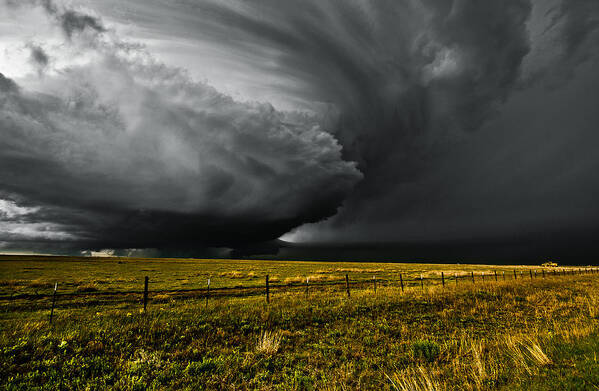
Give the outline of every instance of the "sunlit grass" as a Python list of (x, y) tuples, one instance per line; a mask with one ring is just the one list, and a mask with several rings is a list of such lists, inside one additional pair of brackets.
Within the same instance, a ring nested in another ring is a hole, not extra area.
[[(568, 373), (586, 378), (588, 385), (597, 380), (592, 370), (582, 373), (569, 363), (575, 360), (582, 366), (594, 356), (576, 354), (597, 341), (599, 290), (599, 275), (587, 274), (516, 279), (486, 278), (473, 284), (466, 278), (455, 283), (405, 287), (403, 291), (397, 283), (375, 289), (369, 283), (360, 289), (354, 286), (348, 299), (343, 285), (317, 289), (311, 286), (307, 296), (303, 285), (294, 291), (272, 290), (269, 305), (264, 296), (209, 298), (182, 297), (171, 293), (152, 293), (145, 314), (139, 293), (121, 301), (81, 297), (60, 297), (53, 324), (49, 324), (50, 298), (0, 300), (0, 389), (122, 389), (344, 390), (457, 390), (512, 389), (558, 370), (557, 379)], [(359, 269), (357, 265), (313, 263), (275, 269), (268, 261), (263, 267), (281, 282), (305, 283), (305, 277), (325, 276), (322, 281), (345, 276), (336, 269)], [(364, 278), (383, 277), (379, 269), (387, 270), (390, 277), (400, 269), (404, 275), (470, 273), (474, 268), (453, 265), (444, 270), (438, 265), (378, 265), (366, 264)], [(62, 277), (77, 274), (69, 288), (92, 286), (102, 291), (110, 277), (99, 278), (96, 267), (76, 265), (72, 260), (54, 265), (79, 271), (60, 271)], [(257, 275), (261, 286), (266, 275), (257, 261), (229, 265), (228, 269), (210, 274), (218, 280), (218, 273), (237, 272), (245, 277), (227, 280), (233, 284), (250, 280), (249, 273)], [(130, 273), (113, 277), (125, 284), (146, 266), (138, 261), (130, 263)], [(167, 262), (161, 268), (164, 287), (189, 278), (176, 271), (167, 279)], [(6, 273), (4, 289), (26, 286), (18, 272)], [(32, 276), (31, 281), (45, 280), (50, 270), (37, 269), (42, 276)], [(186, 260), (184, 270), (193, 269)], [(480, 269), (494, 270), (489, 265)]]

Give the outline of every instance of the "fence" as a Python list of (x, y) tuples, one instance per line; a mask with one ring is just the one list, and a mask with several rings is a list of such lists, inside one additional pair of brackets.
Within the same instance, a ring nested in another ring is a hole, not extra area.
[(210, 288), (210, 277), (205, 288), (169, 290), (150, 290), (151, 287), (149, 277), (145, 275), (143, 291), (113, 291), (57, 293), (58, 284), (54, 283), (54, 291), (50, 294), (20, 294), (8, 296), (0, 296), (0, 301), (4, 300), (13, 301), (18, 299), (35, 300), (51, 298), (50, 322), (52, 322), (55, 306), (65, 298), (76, 298), (129, 297), (142, 297), (143, 310), (147, 311), (150, 294), (176, 294), (182, 298), (191, 297), (202, 298), (206, 300), (206, 307), (210, 298), (265, 295), (266, 303), (270, 303), (272, 291), (305, 291), (306, 295), (315, 290), (322, 290), (327, 288), (344, 290), (346, 295), (350, 299), (352, 289), (371, 289), (375, 292), (379, 286), (392, 286), (400, 288), (402, 292), (408, 289), (419, 289), (423, 291), (426, 287), (435, 286), (440, 286), (444, 288), (453, 281), (456, 287), (460, 284), (460, 280), (464, 280), (464, 283), (475, 284), (479, 282), (495, 282), (513, 280), (545, 278), (572, 275), (595, 274), (599, 273), (599, 268), (581, 268), (577, 269), (541, 269), (540, 273), (535, 270), (530, 269), (527, 277), (522, 270), (518, 273), (513, 269), (513, 278), (503, 270), (500, 274), (495, 271), (490, 273), (482, 272), (458, 275), (457, 273), (447, 276), (443, 270), (438, 277), (425, 277), (421, 274), (416, 278), (408, 278), (401, 273), (397, 280), (379, 278), (375, 276), (371, 279), (351, 279), (348, 273), (343, 280), (324, 282), (311, 282), (307, 277), (305, 283), (273, 284), (267, 274), (264, 286), (242, 286)]

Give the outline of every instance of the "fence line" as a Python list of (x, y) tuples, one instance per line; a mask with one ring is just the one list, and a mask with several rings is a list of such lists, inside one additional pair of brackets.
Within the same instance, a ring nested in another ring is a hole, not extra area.
[[(206, 306), (212, 293), (213, 297), (229, 297), (252, 296), (265, 294), (267, 303), (270, 303), (271, 290), (281, 290), (292, 291), (304, 287), (308, 295), (308, 278), (305, 283), (273, 284), (266, 275), (266, 286), (240, 286), (211, 288), (209, 278), (206, 288), (179, 289), (171, 290), (166, 289), (152, 290), (151, 294), (179, 294), (202, 298), (206, 298)], [(421, 274), (417, 277), (410, 279), (404, 278), (403, 273), (399, 273), (399, 280), (378, 278), (374, 275), (372, 279), (350, 279), (347, 273), (344, 280), (340, 280), (321, 282), (311, 282), (310, 286), (322, 288), (344, 286), (349, 299), (351, 287), (367, 289), (369, 285), (373, 283), (373, 289), (376, 293), (377, 284), (381, 286), (392, 286), (401, 287), (402, 292), (407, 288), (419, 286), (423, 291), (425, 287), (425, 282), (440, 282), (426, 285), (428, 286), (441, 286), (445, 289), (445, 280), (452, 277), (446, 277), (441, 270), (439, 277), (425, 277)], [(89, 298), (107, 296), (143, 295), (143, 308), (146, 312), (148, 301), (149, 291), (149, 279), (146, 275), (144, 279), (144, 290), (83, 292), (73, 292), (57, 293), (55, 289), (51, 294), (22, 294), (7, 296), (0, 296), (0, 300), (9, 301), (20, 299), (38, 300), (51, 297), (53, 302), (52, 309), (57, 297)], [(561, 275), (559, 269), (552, 269), (554, 276), (562, 276), (588, 274), (595, 274), (599, 272), (598, 268), (561, 269)], [(470, 275), (466, 274), (459, 275), (454, 273), (456, 288), (460, 279), (471, 280), (471, 284), (476, 284), (475, 273), (471, 270)], [(525, 279), (521, 270), (520, 278), (514, 269), (514, 276), (512, 281)], [(479, 277), (483, 282), (491, 283), (492, 279), (485, 280), (485, 272), (480, 272)], [(539, 278), (535, 269), (534, 278), (532, 269), (529, 270), (530, 280)], [(497, 272), (494, 270), (495, 282), (498, 283)], [(503, 281), (507, 280), (503, 271)], [(545, 279), (545, 268), (542, 275)]]

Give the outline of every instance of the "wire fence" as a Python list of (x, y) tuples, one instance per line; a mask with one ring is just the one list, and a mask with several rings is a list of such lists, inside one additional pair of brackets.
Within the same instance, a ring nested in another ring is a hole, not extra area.
[(381, 278), (374, 276), (370, 279), (351, 279), (348, 273), (343, 280), (323, 281), (312, 281), (308, 278), (302, 283), (297, 282), (284, 284), (271, 282), (269, 275), (266, 276), (264, 285), (219, 287), (211, 287), (211, 279), (207, 279), (207, 284), (204, 288), (182, 289), (160, 289), (152, 290), (149, 276), (144, 278), (143, 290), (79, 292), (59, 292), (59, 284), (55, 283), (52, 293), (44, 294), (17, 294), (0, 296), (0, 302), (15, 303), (19, 300), (20, 304), (8, 306), (13, 310), (27, 308), (34, 310), (37, 306), (31, 306), (36, 302), (42, 304), (51, 299), (50, 322), (56, 307), (76, 307), (85, 304), (90, 305), (109, 304), (123, 302), (141, 303), (145, 312), (152, 300), (165, 295), (170, 299), (196, 298), (205, 300), (207, 305), (209, 300), (230, 297), (243, 297), (264, 295), (266, 302), (270, 303), (273, 292), (302, 292), (308, 295), (315, 292), (326, 290), (342, 291), (351, 298), (351, 290), (370, 289), (376, 292), (377, 288), (386, 287), (396, 287), (402, 291), (418, 289), (423, 290), (436, 286), (456, 286), (467, 283), (474, 285), (478, 283), (497, 283), (502, 281), (533, 280), (543, 278), (576, 275), (599, 274), (599, 268), (585, 268), (563, 269), (519, 270), (514, 269), (513, 272), (499, 271), (488, 272), (452, 273), (438, 272), (437, 276), (424, 276), (410, 277), (400, 273), (397, 279)]

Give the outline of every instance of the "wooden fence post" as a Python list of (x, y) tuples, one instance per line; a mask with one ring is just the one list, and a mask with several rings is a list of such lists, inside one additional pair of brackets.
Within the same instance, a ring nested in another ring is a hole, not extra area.
[(484, 283), (485, 277), (485, 273), (483, 270), (482, 275), (482, 280)]
[(530, 277), (531, 281), (533, 278), (532, 271), (533, 270), (529, 269)]
[(424, 289), (423, 284), (423, 276), (421, 272), (420, 276), (421, 286), (422, 291)]
[(50, 317), (50, 321), (49, 319), (50, 324), (52, 324), (54, 308), (55, 308), (55, 303), (57, 288), (57, 283), (55, 283), (54, 288), (52, 299), (52, 303)]
[(505, 280), (505, 271), (502, 271), (502, 275), (504, 282)]
[(206, 309), (207, 307), (210, 295), (210, 288), (211, 280), (209, 277), (207, 280), (207, 293), (205, 303)]
[(270, 303), (270, 299), (269, 284), (269, 276), (267, 273), (266, 278), (266, 302), (269, 303)]
[(306, 296), (310, 295), (309, 294), (309, 277), (306, 277)]
[(445, 272), (441, 272), (442, 285), (444, 289), (445, 286), (444, 273)]
[(345, 278), (346, 284), (346, 288), (347, 296), (348, 298), (350, 297), (350, 293), (349, 280), (347, 272)]
[(498, 281), (497, 272), (495, 269), (494, 274), (496, 283)]
[(545, 269), (542, 269), (542, 277), (545, 278)]
[(473, 285), (475, 283), (474, 274), (475, 273), (471, 272), (471, 278)]
[(144, 288), (143, 302), (144, 306), (144, 312), (146, 312), (147, 306), (148, 295), (148, 291), (149, 277), (145, 275)]
[(513, 270), (514, 276), (514, 280), (518, 279), (517, 278), (516, 270), (515, 269)]

